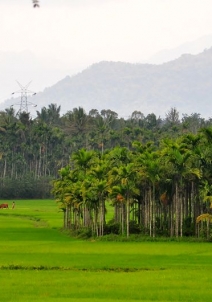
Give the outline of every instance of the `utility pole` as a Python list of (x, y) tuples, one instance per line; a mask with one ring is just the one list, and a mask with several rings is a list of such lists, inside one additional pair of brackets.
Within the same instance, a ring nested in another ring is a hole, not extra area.
[(29, 102), (28, 102), (27, 98), (29, 94), (32, 94), (32, 96), (36, 95), (36, 93), (32, 91), (28, 90), (29, 84), (30, 86), (31, 81), (25, 86), (22, 85), (17, 81), (18, 84), (21, 89), (21, 90), (16, 91), (11, 94), (14, 95), (16, 93), (20, 93), (21, 97), (20, 103), (14, 104), (13, 103), (12, 108), (14, 105), (18, 105), (20, 106), (18, 111), (17, 114), (24, 112), (28, 113), (28, 107), (29, 105), (35, 107), (37, 107), (37, 105), (33, 103)]

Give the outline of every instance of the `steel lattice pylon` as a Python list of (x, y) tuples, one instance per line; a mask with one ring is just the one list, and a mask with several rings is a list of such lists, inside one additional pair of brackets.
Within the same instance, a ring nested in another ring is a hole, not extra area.
[(28, 106), (30, 105), (34, 107), (38, 106), (37, 105), (33, 103), (29, 102), (28, 101), (27, 99), (29, 94), (34, 95), (36, 95), (36, 93), (32, 91), (28, 90), (28, 88), (31, 83), (31, 81), (25, 86), (21, 85), (17, 80), (18, 85), (20, 86), (21, 90), (16, 91), (11, 94), (14, 95), (15, 93), (19, 93), (21, 94), (21, 98), (20, 103), (14, 104), (11, 106), (18, 105), (20, 106), (18, 111), (17, 114), (24, 112), (28, 113)]

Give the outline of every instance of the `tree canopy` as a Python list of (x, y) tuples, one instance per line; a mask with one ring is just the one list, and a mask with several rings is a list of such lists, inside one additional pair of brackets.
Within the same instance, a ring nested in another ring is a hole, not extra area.
[[(154, 237), (159, 235), (172, 236), (187, 236), (201, 233), (201, 227), (211, 221), (200, 218), (209, 216), (200, 216), (206, 214), (211, 215), (212, 179), (211, 175), (212, 151), (211, 145), (212, 137), (212, 121), (202, 119), (198, 114), (186, 115), (180, 120), (176, 108), (172, 109), (165, 119), (157, 118), (154, 113), (145, 116), (141, 113), (136, 111), (127, 119), (119, 118), (115, 112), (105, 109), (99, 112), (95, 108), (87, 114), (83, 108), (75, 108), (61, 116), (60, 107), (55, 104), (50, 104), (47, 108), (43, 107), (33, 120), (28, 112), (15, 112), (12, 107), (0, 112), (0, 199), (55, 197), (60, 207), (64, 212), (64, 228), (78, 230), (84, 227), (96, 236), (101, 236), (111, 231), (128, 235), (134, 232), (138, 232)], [(108, 206), (113, 207), (113, 217), (111, 221), (106, 221), (106, 214)]]

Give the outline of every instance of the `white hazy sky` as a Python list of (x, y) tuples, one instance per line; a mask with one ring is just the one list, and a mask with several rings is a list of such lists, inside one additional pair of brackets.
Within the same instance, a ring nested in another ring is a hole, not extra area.
[(92, 64), (103, 60), (133, 62), (141, 62), (161, 50), (174, 48), (186, 42), (195, 40), (203, 36), (212, 34), (212, 0), (40, 0), (40, 8), (33, 9), (31, 0), (0, 0), (0, 52), (19, 52), (25, 50), (29, 50), (39, 58), (45, 58), (45, 62), (56, 68), (62, 68), (74, 73), (79, 72)]
[(0, 0), (0, 51), (20, 51), (28, 49), (39, 56), (48, 56), (62, 62), (81, 67), (102, 60), (109, 60), (135, 62), (139, 62), (146, 59), (153, 54), (162, 49), (173, 48), (185, 42), (194, 40), (202, 36), (212, 33), (212, 0), (40, 0), (40, 9), (32, 9), (32, 0)]

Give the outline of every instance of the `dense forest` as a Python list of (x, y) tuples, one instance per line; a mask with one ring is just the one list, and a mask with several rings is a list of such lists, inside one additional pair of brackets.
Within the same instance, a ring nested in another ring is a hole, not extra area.
[[(118, 114), (108, 109), (100, 112), (94, 108), (87, 114), (83, 108), (76, 108), (60, 116), (60, 106), (51, 103), (48, 108), (43, 107), (41, 111), (37, 111), (37, 117), (32, 119), (29, 113), (23, 112), (16, 113), (12, 107), (0, 112), (0, 199), (31, 198), (42, 198), (55, 197), (64, 212), (64, 227), (78, 229), (85, 228), (91, 231), (93, 235), (100, 236), (112, 231), (116, 233), (127, 234), (141, 232), (154, 237), (158, 235), (175, 236), (187, 236), (204, 233), (209, 238), (209, 229), (212, 194), (212, 121), (201, 118), (199, 114), (185, 115), (180, 119), (176, 108), (171, 108), (163, 120), (152, 113), (146, 116), (138, 111), (134, 111), (128, 119), (118, 118)], [(106, 224), (105, 218), (106, 210), (106, 201), (114, 207), (114, 219)]]

